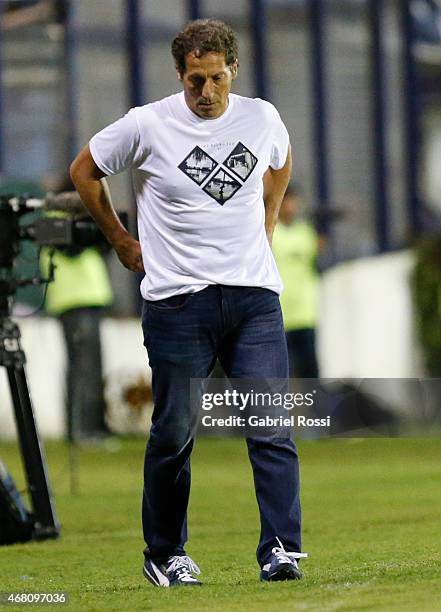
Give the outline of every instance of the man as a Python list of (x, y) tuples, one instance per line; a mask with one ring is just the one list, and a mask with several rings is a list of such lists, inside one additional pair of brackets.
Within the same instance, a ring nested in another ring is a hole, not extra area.
[[(113, 302), (113, 294), (108, 273), (101, 249), (95, 248), (71, 247), (54, 251), (53, 262), (56, 266), (54, 280), (48, 285), (45, 302), (46, 313), (59, 318), (62, 327), (67, 353), (67, 395), (66, 399), (68, 439), (73, 442), (86, 443), (98, 442), (105, 439), (108, 432), (105, 422), (105, 405), (103, 393), (102, 357), (100, 333), (100, 324), (106, 309)], [(59, 194), (71, 195), (72, 209), (77, 219), (89, 216), (79, 197), (72, 191), (73, 187), (70, 180), (63, 179), (57, 187)], [(49, 249), (44, 249), (40, 258), (40, 264), (46, 276), (49, 268)], [(56, 210), (48, 214), (65, 217), (67, 213)], [(74, 209), (75, 195), (78, 201)]]
[[(195, 408), (189, 400), (189, 379), (209, 376), (218, 356), (227, 375), (233, 378), (283, 378), (287, 376), (287, 353), (278, 295), (282, 285), (269, 247), (280, 204), (292, 170), (288, 134), (275, 108), (265, 101), (229, 94), (238, 70), (236, 37), (230, 27), (218, 20), (193, 21), (173, 41), (172, 52), (183, 91), (142, 107), (131, 109), (125, 117), (96, 134), (72, 164), (71, 174), (80, 195), (125, 266), (131, 270), (146, 272), (140, 287), (144, 299), (143, 328), (152, 374), (154, 410), (144, 469), (143, 528), (146, 541), (144, 575), (154, 586), (199, 585), (197, 565), (185, 553), (188, 502), (190, 486), (190, 456), (194, 440)], [(259, 438), (246, 440), (253, 469), (262, 527), (257, 554), (263, 580), (296, 579), (302, 577), (296, 561), (301, 557), (298, 461), (295, 444), (287, 436), (282, 438)], [(131, 168), (138, 209), (139, 243), (122, 227), (101, 185), (100, 178)]]
[(318, 367), (315, 344), (315, 330), (318, 318), (318, 282), (317, 259), (319, 252), (319, 237), (313, 225), (305, 219), (299, 218), (299, 209), (301, 205), (301, 190), (296, 184), (288, 187), (282, 202), (279, 214), (279, 221), (274, 233), (273, 244), (273, 251), (284, 286), (284, 290), (281, 296), (281, 304), (287, 339), (290, 378), (318, 378)]

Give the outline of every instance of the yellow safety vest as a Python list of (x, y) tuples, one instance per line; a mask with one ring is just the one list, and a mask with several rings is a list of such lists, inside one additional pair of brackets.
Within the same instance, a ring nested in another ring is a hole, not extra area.
[[(110, 281), (106, 266), (102, 256), (95, 248), (90, 247), (73, 256), (69, 256), (57, 250), (54, 255), (54, 264), (56, 265), (54, 282), (49, 283), (45, 304), (46, 310), (49, 314), (58, 315), (67, 310), (75, 308), (94, 306), (107, 306), (111, 304), (113, 297)], [(43, 272), (47, 275), (49, 260), (49, 249), (42, 249), (40, 264)]]
[(284, 284), (284, 289), (280, 297), (285, 327), (286, 331), (305, 328), (314, 328), (317, 322), (318, 314), (318, 273), (316, 269), (316, 260), (318, 252), (318, 237), (313, 225), (304, 220), (293, 221), (289, 227), (279, 221), (274, 232), (272, 248), (281, 277)]

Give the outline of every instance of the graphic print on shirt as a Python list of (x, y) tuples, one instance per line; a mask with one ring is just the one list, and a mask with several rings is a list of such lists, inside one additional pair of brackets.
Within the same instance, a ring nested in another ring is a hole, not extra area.
[(217, 162), (204, 152), (200, 147), (196, 146), (186, 158), (181, 163), (178, 167), (182, 171), (200, 186), (209, 175), (217, 164)]
[(222, 164), (226, 166), (235, 174), (244, 181), (247, 179), (256, 165), (258, 160), (240, 141)]
[[(243, 185), (250, 175), (259, 160), (254, 155), (243, 143), (239, 142), (234, 148), (222, 164), (219, 164), (197, 145), (190, 153), (177, 167), (200, 186), (205, 192), (222, 205), (234, 195)], [(227, 172), (227, 167), (231, 172)]]
[(222, 205), (240, 189), (241, 184), (222, 168), (219, 169), (202, 189)]

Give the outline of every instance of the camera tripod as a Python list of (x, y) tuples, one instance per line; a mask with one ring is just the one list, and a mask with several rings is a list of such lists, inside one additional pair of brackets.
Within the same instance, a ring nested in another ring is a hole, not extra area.
[(0, 280), (0, 365), (6, 368), (13, 405), (19, 443), (32, 505), (33, 539), (45, 539), (58, 537), (60, 528), (57, 520), (47, 472), (47, 466), (42, 443), (40, 439), (36, 423), (24, 367), (26, 360), (25, 354), (21, 347), (19, 326), (10, 319), (10, 289), (8, 281)]

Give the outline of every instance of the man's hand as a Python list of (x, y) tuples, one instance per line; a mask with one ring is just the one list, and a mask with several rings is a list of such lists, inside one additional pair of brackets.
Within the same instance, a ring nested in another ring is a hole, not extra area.
[(131, 271), (138, 272), (145, 272), (143, 265), (140, 243), (129, 235), (112, 244), (122, 264)]
[(279, 170), (275, 170), (270, 167), (263, 176), (264, 192), (263, 196), (265, 209), (265, 229), (270, 246), (271, 246), (274, 229), (277, 222), (280, 206), (291, 176), (292, 164), (291, 147), (289, 147), (286, 161), (283, 167)]

